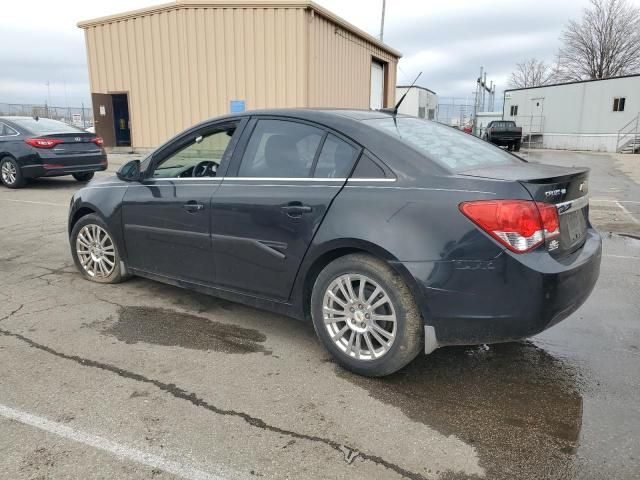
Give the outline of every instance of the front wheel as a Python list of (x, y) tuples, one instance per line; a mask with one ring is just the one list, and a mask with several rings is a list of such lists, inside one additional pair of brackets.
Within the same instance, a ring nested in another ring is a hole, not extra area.
[(94, 172), (83, 172), (79, 173), (75, 173), (71, 175), (78, 181), (81, 182), (87, 182), (90, 180), (94, 177)]
[(408, 287), (399, 275), (384, 262), (366, 254), (353, 254), (336, 259), (324, 268), (316, 280), (311, 297), (311, 310), (315, 331), (322, 342), (339, 364), (358, 374), (375, 377), (391, 374), (405, 366), (417, 356), (422, 347), (422, 321), (415, 301)]
[(18, 164), (12, 157), (5, 157), (0, 160), (0, 178), (2, 182), (6, 187), (15, 189), (24, 186), (25, 180)]
[(71, 253), (77, 268), (86, 279), (100, 283), (118, 283), (124, 279), (121, 268), (121, 260), (118, 249), (106, 224), (101, 218), (94, 214), (90, 214), (81, 218), (73, 227), (70, 238)]

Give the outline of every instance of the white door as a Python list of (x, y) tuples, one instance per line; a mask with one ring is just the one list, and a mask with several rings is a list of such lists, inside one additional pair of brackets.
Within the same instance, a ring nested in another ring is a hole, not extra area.
[(540, 97), (538, 98), (533, 98), (531, 101), (531, 113), (530, 128), (530, 132), (534, 134), (539, 133), (543, 133), (544, 105), (544, 97)]
[(383, 108), (384, 84), (384, 69), (383, 65), (377, 62), (373, 61), (371, 65), (371, 81), (370, 104), (370, 109), (375, 110)]

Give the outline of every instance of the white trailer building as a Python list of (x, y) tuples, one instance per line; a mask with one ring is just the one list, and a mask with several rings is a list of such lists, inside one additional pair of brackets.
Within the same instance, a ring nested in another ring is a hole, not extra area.
[(581, 81), (537, 87), (505, 90), (504, 95), (503, 116), (505, 120), (514, 120), (518, 126), (522, 127), (525, 143), (530, 137), (532, 142), (544, 148), (599, 151), (611, 152), (620, 151), (633, 152), (640, 144), (640, 75), (629, 75), (610, 79)]
[[(436, 119), (438, 100), (436, 93), (426, 88), (418, 86), (414, 86), (409, 91), (405, 99), (399, 108), (399, 113), (406, 114), (421, 118), (426, 118), (432, 120)], [(400, 99), (410, 86), (396, 86), (396, 102)]]

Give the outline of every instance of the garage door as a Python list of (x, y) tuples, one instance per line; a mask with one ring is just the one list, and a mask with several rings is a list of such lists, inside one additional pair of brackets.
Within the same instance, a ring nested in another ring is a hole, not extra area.
[(370, 108), (374, 110), (383, 108), (384, 86), (384, 69), (383, 65), (375, 61), (373, 61), (371, 65), (371, 81), (370, 104)]

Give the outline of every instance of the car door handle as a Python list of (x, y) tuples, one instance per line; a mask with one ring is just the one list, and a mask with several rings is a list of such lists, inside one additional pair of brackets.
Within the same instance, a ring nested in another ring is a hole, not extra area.
[(304, 205), (300, 202), (292, 202), (280, 208), (289, 216), (292, 217), (299, 217), (303, 214), (312, 212), (312, 206)]
[(183, 207), (186, 211), (190, 213), (194, 213), (198, 211), (204, 210), (204, 204), (199, 202), (195, 201), (192, 200), (184, 204)]

